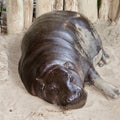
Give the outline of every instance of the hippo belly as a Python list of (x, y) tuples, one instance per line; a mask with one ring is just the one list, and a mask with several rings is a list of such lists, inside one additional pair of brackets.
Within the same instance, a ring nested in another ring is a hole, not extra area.
[(51, 12), (43, 15), (36, 19), (26, 33), (23, 39), (22, 44), (22, 55), (19, 64), (19, 73), (22, 81), (29, 93), (39, 97), (50, 103), (54, 103), (64, 107), (73, 106), (81, 107), (85, 104), (87, 96), (84, 88), (84, 84), (85, 80), (89, 75), (89, 69), (93, 67), (94, 58), (102, 49), (102, 44), (98, 34), (96, 32), (89, 20), (84, 17), (78, 13), (74, 12), (62, 11), (54, 11), (56, 12)]

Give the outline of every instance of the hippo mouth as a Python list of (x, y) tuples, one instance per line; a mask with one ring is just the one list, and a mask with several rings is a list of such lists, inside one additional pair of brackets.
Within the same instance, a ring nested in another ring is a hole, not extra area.
[(48, 98), (48, 95), (45, 95), (43, 99), (44, 99), (48, 102), (52, 104), (58, 105), (61, 109), (66, 110), (73, 109), (77, 109), (81, 108), (86, 104), (87, 96), (87, 92), (86, 91), (82, 89), (80, 94), (75, 96), (73, 95), (72, 95), (68, 97), (64, 98), (64, 94), (62, 98), (62, 95), (59, 96), (59, 94), (54, 94), (54, 95), (50, 97), (50, 95)]
[(86, 103), (87, 98), (87, 94), (84, 90), (84, 94), (83, 94), (78, 98), (73, 101), (72, 102), (65, 105), (60, 105), (60, 108), (64, 110), (73, 109), (78, 109), (83, 107)]
[(60, 106), (61, 109), (66, 110), (74, 109), (78, 109), (82, 108), (85, 104), (87, 102), (83, 101), (82, 105), (81, 102), (76, 104), (64, 106)]
[[(40, 80), (38, 79), (39, 84), (36, 84), (35, 88), (39, 88), (39, 89), (36, 89), (37, 96), (38, 96), (48, 102), (52, 104), (56, 104), (57, 105), (61, 107), (59, 108), (66, 109), (75, 109), (83, 107), (85, 105), (87, 97), (87, 95), (83, 88), (81, 80), (78, 74), (72, 70), (70, 70), (64, 67), (65, 66), (54, 65), (56, 66), (52, 66), (52, 68), (48, 69), (46, 73), (44, 75), (44, 82), (41, 78)], [(41, 86), (42, 86), (42, 82), (44, 83), (44, 87), (41, 87), (42, 90), (40, 90), (40, 85)]]

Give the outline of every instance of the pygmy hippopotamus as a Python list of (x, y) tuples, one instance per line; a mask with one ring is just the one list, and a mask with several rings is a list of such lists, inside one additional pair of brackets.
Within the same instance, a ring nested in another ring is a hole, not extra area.
[(87, 93), (84, 89), (85, 82), (89, 82), (102, 91), (108, 96), (112, 98), (117, 98), (120, 93), (120, 88), (114, 86), (104, 81), (100, 76), (95, 69), (95, 65), (104, 66), (102, 65), (106, 64), (109, 57), (103, 49), (101, 40), (99, 36), (94, 28), (92, 24), (87, 18), (80, 14), (76, 12), (68, 11), (52, 11), (54, 12), (47, 13), (37, 18), (33, 23), (26, 33), (23, 39), (22, 44), (22, 55), (19, 64), (19, 73), (22, 81), (25, 87), (31, 95), (37, 96), (52, 104), (56, 104), (65, 108), (79, 108), (85, 105), (87, 97)]

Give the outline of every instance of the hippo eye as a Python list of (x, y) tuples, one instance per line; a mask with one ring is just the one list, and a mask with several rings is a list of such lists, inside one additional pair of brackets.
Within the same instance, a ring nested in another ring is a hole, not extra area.
[(53, 93), (58, 93), (58, 89), (53, 85), (48, 85), (48, 90)]
[(73, 82), (74, 79), (71, 75), (70, 78), (70, 82)]

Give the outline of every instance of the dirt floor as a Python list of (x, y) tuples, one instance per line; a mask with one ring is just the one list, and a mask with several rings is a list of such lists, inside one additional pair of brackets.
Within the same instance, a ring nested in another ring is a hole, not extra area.
[[(86, 85), (85, 88), (88, 93), (88, 97), (86, 105), (82, 108), (73, 110), (63, 111), (58, 107), (54, 105), (52, 105), (36, 97), (31, 96), (25, 89), (19, 77), (18, 72), (18, 63), (20, 56), (20, 48), (21, 40), (23, 35), (21, 34), (16, 34), (18, 35), (0, 36), (0, 120), (120, 120), (120, 98), (113, 100), (107, 98), (98, 91), (92, 86), (90, 86)], [(110, 82), (111, 83), (120, 86), (120, 26), (110, 25), (108, 24), (110, 23), (102, 23), (98, 21), (95, 25), (96, 28), (102, 39), (103, 43), (103, 45), (110, 56), (111, 60), (109, 64), (101, 68), (97, 67), (98, 72), (99, 72), (103, 79)]]

